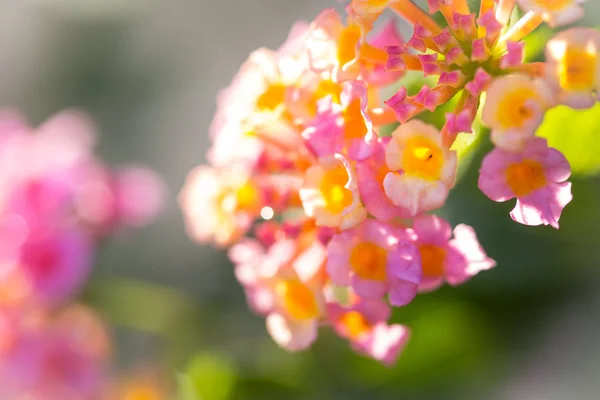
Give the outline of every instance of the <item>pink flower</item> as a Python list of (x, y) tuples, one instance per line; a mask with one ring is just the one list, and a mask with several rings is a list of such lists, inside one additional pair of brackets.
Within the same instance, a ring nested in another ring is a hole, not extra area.
[(542, 122), (546, 111), (553, 106), (552, 92), (544, 80), (538, 79), (531, 79), (527, 75), (515, 74), (500, 77), (493, 80), (487, 90), (487, 97), (482, 112), (482, 120), (491, 130), (491, 140), (498, 147), (505, 150), (516, 152), (521, 151), (528, 139), (534, 136), (536, 130)]
[(572, 200), (571, 185), (567, 180), (570, 176), (571, 170), (568, 162), (562, 153), (547, 146), (546, 138), (533, 137), (527, 141), (523, 151), (519, 153), (511, 153), (498, 149), (494, 150), (486, 156), (481, 167), (478, 186), (486, 196), (495, 201), (502, 202), (517, 198), (517, 204), (510, 214), (513, 220), (526, 225), (550, 225), (558, 229), (558, 222), (563, 208)]
[(220, 93), (217, 102), (217, 111), (210, 128), (210, 135), (214, 143), (206, 156), (213, 165), (224, 167), (234, 164), (239, 164), (249, 169), (254, 169), (267, 149), (265, 145), (274, 140), (278, 145), (291, 148), (301, 142), (298, 133), (283, 115), (291, 91), (308, 67), (307, 57), (299, 55), (303, 45), (302, 37), (305, 33), (293, 31), (289, 39), (278, 52), (267, 49), (258, 49), (251, 54), (229, 86)]
[(366, 218), (366, 211), (361, 204), (354, 171), (346, 158), (339, 154), (321, 158), (318, 164), (312, 166), (306, 170), (304, 184), (299, 193), (305, 214), (310, 217), (314, 217), (318, 226), (347, 229), (359, 223)]
[(163, 209), (166, 198), (166, 191), (165, 184), (157, 174), (143, 166), (128, 166), (112, 171), (100, 163), (90, 163), (81, 169), (75, 178), (77, 182), (73, 201), (79, 217), (99, 234), (104, 235), (111, 233), (115, 229), (123, 226), (130, 227), (141, 227), (152, 221)]
[(407, 209), (394, 205), (385, 193), (384, 184), (384, 180), (387, 174), (391, 172), (387, 166), (385, 160), (385, 139), (379, 139), (373, 146), (373, 152), (370, 157), (356, 164), (356, 172), (360, 196), (367, 211), (378, 219), (384, 221), (388, 221), (399, 218), (407, 219), (411, 217), (410, 213)]
[[(387, 71), (385, 68), (385, 63), (375, 63), (371, 64), (361, 60), (362, 68), (362, 78), (371, 85), (380, 86), (384, 86), (396, 82), (404, 75), (404, 71)], [(401, 45), (404, 41), (399, 31), (395, 20), (390, 20), (377, 32), (367, 40), (369, 44), (377, 49), (383, 50), (387, 47)]]
[(218, 245), (224, 245), (234, 242), (249, 229), (251, 224), (259, 213), (262, 206), (262, 195), (257, 186), (247, 175), (247, 171), (234, 169), (220, 170), (206, 166), (200, 166), (189, 173), (186, 183), (179, 196), (179, 201), (184, 213), (188, 230), (191, 236), (201, 242), (213, 241)]
[(356, 79), (361, 71), (358, 63), (357, 54), (361, 30), (358, 24), (352, 22), (345, 26), (339, 14), (333, 9), (327, 9), (317, 16), (311, 25), (307, 43), (311, 68), (317, 73), (326, 75), (336, 82)]
[(574, 27), (561, 32), (548, 41), (545, 52), (546, 60), (545, 78), (548, 84), (555, 90), (558, 102), (576, 109), (585, 109), (593, 106), (598, 100), (598, 89), (600, 89), (600, 61), (599, 57), (600, 41), (600, 33), (597, 29), (580, 27)]
[(340, 105), (334, 103), (331, 97), (322, 100), (319, 105), (319, 111), (313, 123), (302, 134), (308, 145), (318, 157), (328, 156), (338, 153), (346, 156), (352, 160), (362, 160), (370, 155), (377, 137), (373, 130), (372, 123), (366, 112), (367, 104), (367, 89), (364, 82), (352, 81), (344, 84), (340, 99)]
[(443, 145), (441, 133), (434, 127), (416, 119), (400, 125), (392, 134), (392, 138), (386, 146), (385, 153), (386, 164), (391, 172), (387, 174), (384, 180), (385, 193), (395, 205), (406, 208), (412, 216), (441, 207), (447, 198), (450, 189), (455, 183), (457, 167), (457, 159), (456, 152), (449, 150)]
[(421, 268), (417, 250), (403, 231), (373, 220), (368, 219), (353, 229), (340, 233), (332, 238), (328, 246), (328, 253), (327, 270), (332, 281), (338, 285), (350, 285), (358, 296), (371, 299), (379, 298), (389, 292), (390, 303), (397, 306), (407, 305), (415, 297), (421, 278)]
[(267, 329), (277, 344), (290, 351), (296, 351), (307, 349), (317, 337), (319, 320), (324, 312), (324, 303), (322, 270), (326, 257), (325, 248), (315, 238), (315, 231), (305, 231), (295, 239), (287, 237), (281, 238), (266, 250), (258, 242), (249, 239), (241, 242), (232, 248), (229, 254), (236, 267), (236, 276), (244, 287), (249, 305), (258, 314), (266, 316)]
[(32, 290), (32, 297), (43, 304), (47, 303), (54, 304), (63, 301), (72, 295), (83, 284), (89, 273), (92, 265), (93, 247), (91, 240), (86, 233), (75, 227), (70, 228), (50, 229), (30, 232), (28, 238), (22, 246), (19, 264)]
[(438, 287), (445, 281), (452, 285), (457, 285), (464, 282), (481, 271), (490, 269), (496, 265), (495, 261), (489, 258), (479, 244), (473, 228), (463, 224), (457, 226), (454, 230), (454, 237), (451, 241), (452, 231), (451, 227), (446, 221), (439, 217), (430, 215), (421, 215), (414, 219), (411, 231), (414, 235), (414, 240), (420, 254), (423, 275), (419, 290), (424, 291), (432, 290)]
[(108, 349), (106, 334), (102, 325), (88, 310), (77, 307), (71, 307), (59, 315), (56, 319), (20, 327), (17, 340), (5, 359), (0, 360), (0, 398), (20, 399), (30, 398), (38, 400), (59, 400), (97, 399), (107, 380), (107, 368), (106, 361)]
[(338, 334), (350, 340), (354, 349), (358, 352), (371, 357), (389, 366), (393, 365), (409, 338), (410, 334), (409, 329), (401, 325), (388, 325), (387, 321), (391, 314), (389, 306), (381, 300), (360, 300), (349, 307), (343, 307), (336, 303), (328, 303), (327, 308), (328, 319)]

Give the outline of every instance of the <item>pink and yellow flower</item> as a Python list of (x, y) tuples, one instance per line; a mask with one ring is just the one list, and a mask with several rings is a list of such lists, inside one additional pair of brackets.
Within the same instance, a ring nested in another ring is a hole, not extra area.
[(384, 180), (385, 193), (395, 205), (407, 209), (412, 216), (441, 207), (447, 198), (450, 189), (455, 183), (457, 168), (457, 153), (443, 146), (441, 133), (435, 128), (418, 120), (412, 120), (400, 125), (392, 134), (392, 138), (386, 146), (385, 153), (386, 164), (391, 172), (387, 174)]
[(399, 324), (387, 325), (391, 312), (389, 306), (381, 300), (360, 300), (348, 307), (344, 307), (336, 303), (328, 303), (327, 308), (328, 318), (338, 335), (348, 339), (357, 352), (364, 354), (389, 366), (393, 365), (405, 346), (410, 336), (410, 332), (408, 328)]
[(327, 9), (320, 14), (311, 25), (307, 40), (307, 45), (311, 68), (318, 74), (335, 82), (340, 82), (360, 78), (374, 85), (387, 84), (402, 77), (403, 71), (387, 71), (383, 68), (386, 62), (384, 47), (393, 46), (401, 45), (403, 40), (392, 20), (370, 39), (363, 41), (363, 29), (360, 15), (350, 12), (347, 25), (343, 23), (341, 16), (334, 9)]
[(407, 219), (411, 217), (410, 213), (407, 209), (395, 205), (385, 193), (384, 184), (385, 177), (391, 172), (385, 161), (385, 145), (389, 140), (384, 138), (377, 141), (373, 146), (373, 152), (368, 158), (355, 165), (359, 192), (363, 203), (368, 213), (382, 221), (390, 221), (398, 219)]
[(206, 166), (199, 166), (190, 173), (179, 197), (180, 204), (185, 214), (188, 231), (192, 237), (201, 242), (207, 242), (211, 241), (221, 246), (231, 243), (248, 231), (255, 218), (259, 215), (262, 205), (262, 194), (255, 182), (247, 175), (246, 171), (220, 170)]
[(595, 29), (577, 27), (569, 29), (558, 34), (547, 43), (546, 50), (547, 65), (545, 78), (551, 86), (555, 89), (559, 96), (559, 102), (578, 109), (592, 107), (598, 99), (597, 93), (600, 89), (600, 61), (598, 53), (600, 46), (600, 32)]
[(318, 157), (330, 156), (336, 153), (342, 154), (352, 160), (362, 160), (370, 155), (377, 137), (375, 133), (370, 119), (367, 113), (367, 89), (364, 82), (352, 81), (344, 84), (340, 97), (340, 104), (335, 103), (330, 96), (319, 103), (319, 112), (312, 124), (302, 134), (308, 145)]
[[(481, 271), (488, 270), (496, 265), (495, 261), (488, 257), (480, 245), (473, 228), (463, 224), (456, 226), (453, 232), (449, 223), (439, 217), (430, 215), (422, 215), (414, 219), (411, 231), (414, 236), (414, 240), (420, 254), (422, 269), (422, 280), (419, 288), (422, 292), (435, 289), (446, 282), (452, 285), (457, 285), (464, 282)], [(453, 233), (455, 238), (451, 239)]]
[(236, 265), (236, 276), (245, 289), (246, 295), (251, 308), (258, 314), (266, 316), (267, 329), (275, 341), (282, 347), (291, 351), (297, 351), (305, 349), (316, 339), (319, 322), (324, 313), (323, 274), (323, 267), (326, 257), (325, 247), (317, 241), (313, 230), (302, 231), (296, 238), (283, 236), (266, 249), (255, 240), (244, 240), (231, 248), (230, 257)]
[(342, 229), (347, 229), (359, 223), (366, 218), (366, 211), (360, 201), (354, 170), (345, 157), (339, 154), (330, 156), (324, 157), (319, 160), (319, 164), (313, 166), (306, 170), (304, 184), (299, 193), (306, 215), (315, 218), (317, 226), (330, 227), (338, 227)]
[(563, 154), (554, 149), (548, 147), (545, 139), (536, 137), (528, 140), (523, 151), (519, 153), (511, 153), (497, 148), (486, 156), (481, 167), (479, 179), (479, 187), (486, 196), (495, 201), (502, 202), (517, 198), (517, 204), (510, 214), (514, 221), (527, 225), (550, 225), (558, 229), (558, 222), (563, 208), (572, 200), (571, 185), (567, 180), (571, 172), (570, 166)]
[(358, 296), (370, 299), (377, 299), (389, 293), (389, 302), (396, 306), (403, 306), (409, 303), (416, 295), (421, 279), (421, 267), (417, 249), (409, 240), (408, 234), (402, 230), (368, 218), (363, 223), (352, 229), (343, 232), (333, 237), (329, 243), (327, 250), (328, 254), (327, 271), (333, 283), (345, 286), (349, 285)]
[(532, 79), (525, 75), (517, 74), (500, 77), (492, 81), (487, 91), (486, 101), (483, 109), (482, 120), (491, 130), (491, 139), (496, 146), (507, 151), (520, 151), (528, 139), (534, 136), (536, 130), (543, 120), (545, 113), (553, 104), (552, 91), (542, 79)]

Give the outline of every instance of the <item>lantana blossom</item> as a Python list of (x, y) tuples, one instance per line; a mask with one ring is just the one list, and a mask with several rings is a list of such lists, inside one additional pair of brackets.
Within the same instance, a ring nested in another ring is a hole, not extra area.
[(553, 37), (546, 45), (546, 57), (547, 61), (546, 80), (555, 90), (561, 103), (577, 109), (588, 108), (594, 105), (598, 98), (598, 92), (600, 88), (600, 61), (598, 53), (600, 49), (600, 32), (594, 29), (579, 27), (566, 30)]
[(359, 223), (366, 218), (366, 211), (361, 203), (356, 182), (355, 173), (346, 158), (338, 154), (321, 158), (319, 164), (313, 166), (306, 170), (304, 184), (299, 193), (306, 215), (315, 218), (317, 225), (328, 227), (339, 227), (343, 229), (347, 229)]
[(571, 170), (569, 164), (562, 153), (547, 146), (546, 139), (536, 137), (528, 140), (523, 151), (519, 153), (507, 152), (497, 148), (487, 155), (482, 164), (479, 180), (479, 188), (492, 200), (502, 202), (517, 198), (517, 204), (510, 214), (513, 220), (526, 225), (550, 225), (555, 228), (559, 227), (558, 221), (564, 207), (572, 200), (571, 183), (565, 181), (570, 177)]
[(525, 75), (515, 74), (497, 78), (490, 85), (487, 90), (487, 96), (482, 115), (482, 120), (491, 130), (491, 140), (499, 148), (509, 151), (518, 151), (522, 149), (527, 139), (534, 136), (536, 130), (541, 123), (546, 112), (553, 104), (553, 94), (549, 86), (542, 79), (532, 79)]
[(495, 261), (488, 257), (479, 244), (473, 228), (463, 224), (458, 225), (453, 232), (449, 223), (440, 217), (424, 214), (414, 219), (411, 230), (414, 242), (419, 251), (422, 267), (422, 279), (419, 287), (420, 291), (428, 291), (439, 287), (444, 281), (452, 285), (457, 285), (464, 282), (481, 271), (488, 270), (496, 265)]
[[(410, 0), (350, 0), (344, 15), (327, 8), (311, 22), (296, 22), (283, 46), (276, 50), (261, 49), (253, 54), (218, 102), (218, 111), (211, 129), (212, 147), (201, 180), (192, 174), (180, 196), (192, 239), (231, 247), (229, 255), (252, 310), (267, 319), (267, 329), (278, 345), (292, 351), (307, 349), (316, 338), (319, 326), (330, 326), (359, 352), (391, 366), (408, 338), (408, 328), (391, 322), (387, 305), (408, 306), (418, 292), (434, 290), (444, 283), (459, 285), (496, 264), (479, 243), (474, 227), (459, 223), (454, 227), (434, 213), (444, 205), (456, 182), (462, 145), (477, 138), (494, 146), (480, 168), (479, 187), (492, 201), (518, 200), (511, 218), (527, 225), (549, 224), (556, 227), (563, 208), (571, 201), (568, 161), (537, 135), (546, 113), (559, 104), (586, 109), (597, 103), (600, 86), (599, 31), (586, 28), (572, 28), (558, 34), (547, 43), (544, 61), (527, 62), (526, 37), (541, 25), (561, 26), (581, 17), (581, 0), (481, 0), (477, 10), (469, 0), (428, 0), (425, 8)], [(427, 84), (415, 88), (401, 80), (409, 71), (427, 77)], [(413, 26), (411, 36), (401, 36), (388, 10)], [(250, 197), (239, 196), (248, 182), (252, 188)]]
[(377, 299), (388, 293), (390, 304), (397, 306), (407, 305), (416, 295), (418, 286), (421, 280), (421, 262), (417, 250), (404, 231), (373, 220), (365, 220), (362, 224), (350, 230), (345, 231), (333, 237), (327, 247), (328, 252), (327, 271), (333, 282), (338, 285), (350, 286), (357, 295), (364, 298)]
[(455, 183), (457, 168), (457, 157), (455, 152), (444, 147), (441, 134), (436, 128), (417, 120), (413, 120), (399, 126), (392, 134), (391, 139), (385, 149), (385, 155), (386, 163), (390, 171), (384, 179), (385, 193), (395, 205), (406, 209), (414, 216), (425, 211), (430, 211), (439, 207), (444, 204), (450, 190)]
[(410, 331), (407, 327), (398, 324), (388, 325), (387, 321), (390, 317), (391, 311), (389, 305), (380, 300), (365, 300), (360, 298), (349, 306), (343, 306), (337, 303), (327, 303), (327, 317), (337, 333), (341, 336), (347, 338), (356, 351), (373, 358), (388, 366), (394, 364), (397, 358), (403, 350), (410, 336)]

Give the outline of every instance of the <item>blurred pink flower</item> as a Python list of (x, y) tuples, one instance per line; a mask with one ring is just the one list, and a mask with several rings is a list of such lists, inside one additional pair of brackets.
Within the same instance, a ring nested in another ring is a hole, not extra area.
[(480, 245), (472, 228), (463, 224), (457, 226), (454, 230), (454, 239), (451, 240), (452, 234), (452, 229), (448, 222), (437, 216), (424, 214), (414, 219), (411, 231), (414, 235), (414, 240), (421, 256), (422, 272), (422, 280), (419, 289), (425, 291), (436, 289), (445, 281), (452, 285), (461, 284), (483, 270), (488, 270), (496, 265), (495, 261), (488, 257)]
[(329, 303), (326, 308), (329, 321), (339, 335), (348, 339), (356, 351), (373, 358), (388, 366), (393, 365), (409, 339), (410, 333), (408, 328), (399, 324), (388, 325), (387, 322), (391, 314), (390, 306), (381, 300), (360, 300), (349, 306), (345, 307), (335, 303)]

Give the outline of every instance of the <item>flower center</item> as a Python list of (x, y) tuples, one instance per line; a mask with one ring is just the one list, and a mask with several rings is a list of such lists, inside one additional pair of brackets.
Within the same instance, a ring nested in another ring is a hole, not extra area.
[(543, 166), (539, 162), (532, 160), (524, 160), (524, 161), (510, 165), (505, 172), (506, 176), (506, 183), (512, 190), (517, 197), (523, 197), (545, 186), (547, 182), (545, 175)]
[(309, 110), (312, 115), (316, 115), (318, 111), (318, 101), (328, 96), (331, 96), (334, 103), (340, 103), (341, 86), (329, 79), (324, 79), (319, 81), (319, 83), (313, 92), (310, 100), (308, 106)]
[(440, 176), (444, 160), (441, 148), (431, 140), (422, 136), (416, 136), (411, 138), (406, 142), (402, 162), (403, 170), (405, 174), (415, 176), (430, 181), (438, 180)]
[(352, 249), (350, 256), (350, 263), (353, 270), (360, 278), (377, 281), (385, 281), (387, 277), (387, 254), (386, 250), (371, 242), (361, 242)]
[(331, 213), (338, 214), (348, 207), (352, 205), (353, 199), (352, 192), (345, 187), (349, 179), (348, 174), (345, 168), (342, 164), (338, 164), (333, 168), (325, 171), (325, 174), (320, 185), (320, 191), (322, 194), (325, 204), (325, 208)]
[(427, 244), (419, 246), (419, 250), (421, 257), (422, 271), (424, 277), (435, 278), (444, 276), (444, 268), (446, 256), (446, 250), (439, 246)]
[(314, 292), (305, 285), (298, 281), (279, 281), (275, 287), (275, 291), (281, 301), (284, 308), (291, 317), (297, 320), (306, 320), (316, 318), (319, 314), (319, 309)]
[(593, 46), (589, 46), (593, 48), (587, 48), (581, 49), (569, 47), (566, 51), (559, 68), (560, 86), (567, 90), (589, 90), (594, 88), (596, 84), (597, 58), (596, 52)]
[(514, 88), (516, 89), (506, 94), (499, 104), (497, 114), (497, 119), (502, 127), (503, 129), (520, 128), (532, 118), (536, 113), (534, 105), (540, 101), (536, 92), (529, 88)]
[(225, 212), (234, 212), (238, 210), (251, 212), (257, 209), (260, 205), (259, 193), (258, 190), (254, 184), (250, 182), (247, 182), (236, 188), (230, 188), (229, 190), (225, 190), (217, 197), (217, 201), (221, 210)]
[(350, 311), (343, 314), (340, 318), (339, 322), (345, 329), (347, 336), (351, 339), (357, 339), (372, 328), (363, 315), (357, 311)]
[(286, 86), (280, 83), (273, 83), (268, 85), (266, 89), (258, 98), (256, 102), (257, 108), (261, 111), (272, 111), (276, 109), (284, 103), (285, 98)]

